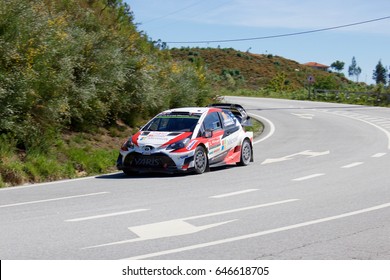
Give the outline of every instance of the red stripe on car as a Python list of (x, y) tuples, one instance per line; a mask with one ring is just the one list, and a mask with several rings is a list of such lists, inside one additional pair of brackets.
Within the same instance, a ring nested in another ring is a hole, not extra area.
[(167, 146), (176, 142), (184, 139), (190, 137), (190, 135), (193, 133), (191, 132), (183, 132), (183, 133), (174, 138), (160, 146), (162, 147)]

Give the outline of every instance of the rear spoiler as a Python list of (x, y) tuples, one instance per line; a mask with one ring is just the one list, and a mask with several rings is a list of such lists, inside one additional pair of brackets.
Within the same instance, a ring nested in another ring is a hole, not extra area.
[(238, 104), (226, 103), (215, 103), (213, 104), (208, 105), (208, 107), (214, 107), (224, 109), (231, 111), (234, 116), (238, 119), (242, 126), (251, 126), (251, 120), (246, 111), (242, 106)]

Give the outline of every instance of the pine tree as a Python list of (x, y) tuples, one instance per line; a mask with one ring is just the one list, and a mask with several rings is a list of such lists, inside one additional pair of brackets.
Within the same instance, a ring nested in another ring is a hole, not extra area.
[(373, 70), (373, 74), (372, 78), (375, 80), (376, 84), (384, 84), (384, 86), (387, 82), (388, 75), (387, 74), (387, 70), (382, 64), (381, 60), (380, 59), (378, 63), (376, 66), (374, 72)]

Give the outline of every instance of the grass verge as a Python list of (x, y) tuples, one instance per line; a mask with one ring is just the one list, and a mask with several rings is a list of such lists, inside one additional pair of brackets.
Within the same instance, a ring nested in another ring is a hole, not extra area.
[(130, 134), (130, 129), (119, 130), (112, 128), (110, 130), (100, 129), (95, 133), (67, 133), (56, 139), (53, 144), (49, 145), (44, 149), (18, 149), (17, 146), (10, 137), (4, 136), (0, 138), (0, 188), (33, 183), (44, 182), (95, 175), (115, 171), (115, 165), (119, 147), (122, 143)]

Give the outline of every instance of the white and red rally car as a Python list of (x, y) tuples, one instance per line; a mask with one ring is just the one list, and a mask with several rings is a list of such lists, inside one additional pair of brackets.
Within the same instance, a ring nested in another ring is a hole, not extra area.
[(246, 132), (243, 127), (249, 124), (250, 119), (242, 106), (235, 104), (213, 104), (208, 107), (180, 108), (163, 111), (153, 118), (134, 135), (129, 138), (121, 147), (116, 167), (129, 175), (135, 172), (157, 172), (170, 173), (191, 171), (200, 174), (215, 166), (236, 164), (247, 165), (253, 160), (253, 152), (252, 148), (253, 132)]

